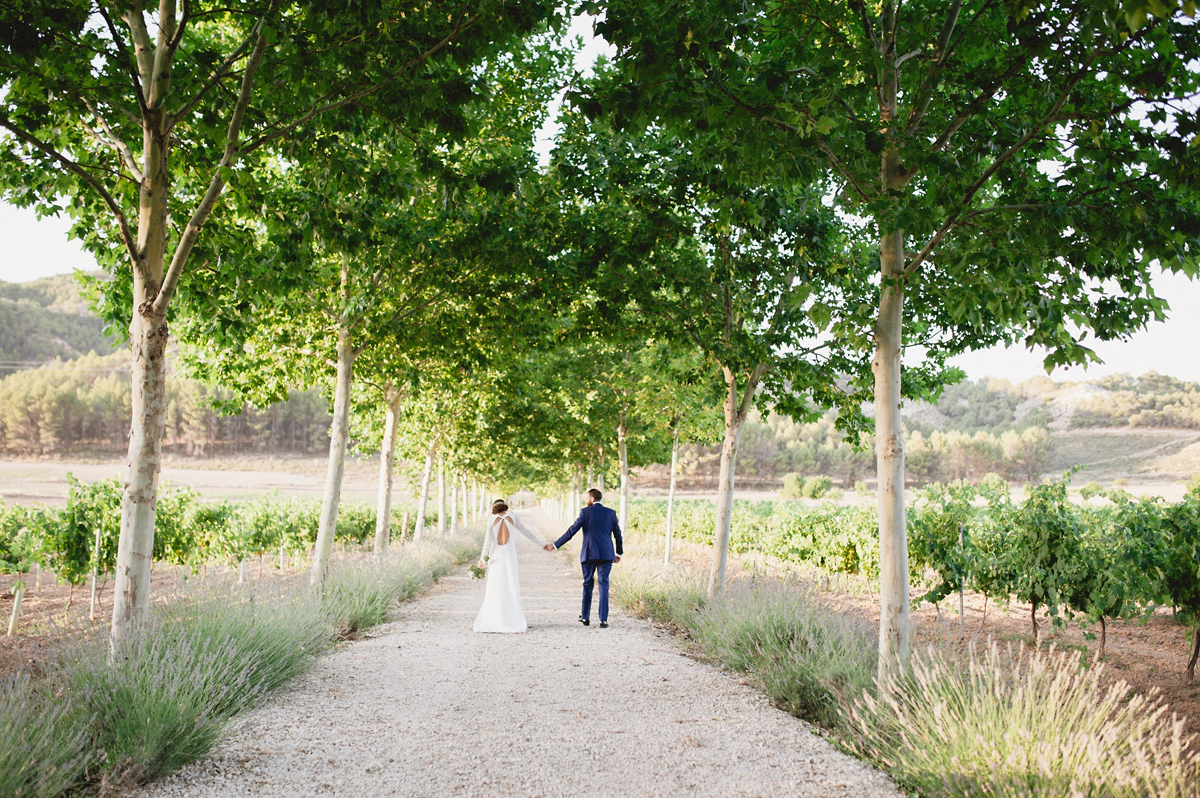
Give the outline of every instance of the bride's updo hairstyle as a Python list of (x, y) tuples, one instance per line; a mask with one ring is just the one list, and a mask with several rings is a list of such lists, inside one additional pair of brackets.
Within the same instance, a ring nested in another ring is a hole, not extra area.
[(496, 499), (492, 505), (492, 510), (493, 514), (501, 514), (507, 512), (509, 508), (504, 499)]

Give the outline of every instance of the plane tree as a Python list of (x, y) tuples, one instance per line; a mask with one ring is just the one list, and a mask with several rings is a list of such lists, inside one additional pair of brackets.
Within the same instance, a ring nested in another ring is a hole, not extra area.
[[(554, 159), (562, 180), (582, 200), (572, 221), (575, 267), (595, 293), (592, 326), (620, 328), (622, 319), (636, 317), (648, 336), (695, 348), (716, 374), (723, 420), (722, 443), (709, 591), (714, 595), (724, 589), (734, 492), (734, 467), (741, 431), (754, 406), (810, 421), (827, 407), (841, 407), (840, 423), (849, 430), (864, 426), (859, 408), (867, 375), (870, 284), (859, 267), (865, 255), (815, 189), (792, 180), (761, 188), (747, 181), (727, 143), (714, 136), (685, 139), (661, 130), (628, 135), (578, 113), (570, 113)], [(591, 91), (598, 91), (619, 73), (601, 71)]]
[[(568, 54), (542, 35), (464, 72), (458, 104), (422, 126), (402, 126), (365, 102), (291, 135), (270, 172), (237, 198), (237, 207), (246, 218), (263, 208), (259, 246), (242, 249), (239, 257), (256, 265), (255, 281), (242, 279), (248, 268), (222, 271), (221, 290), (208, 296), (181, 334), (205, 354), (193, 360), (206, 377), (235, 387), (259, 401), (278, 397), (285, 387), (332, 381), (333, 412), (329, 461), (312, 574), (317, 583), (327, 568), (335, 528), (350, 427), (350, 406), (355, 375), (365, 376), (393, 424), (381, 458), (380, 509), (389, 506), (397, 408), (423, 362), (469, 351), (475, 318), (486, 312), (485, 301), (541, 263), (526, 237), (516, 238), (536, 184), (532, 145), (554, 82)], [(380, 511), (376, 537), (380, 551), (386, 546), (389, 513)], [(490, 311), (504, 316), (508, 306), (498, 303)]]
[(617, 47), (615, 79), (580, 98), (580, 105), (630, 131), (652, 125), (688, 139), (718, 136), (726, 139), (748, 184), (767, 187), (784, 178), (828, 186), (825, 193), (876, 248), (872, 331), (881, 572), (880, 678), (888, 678), (909, 653), (908, 574), (904, 500), (904, 452), (900, 410), (911, 372), (900, 375), (904, 347), (920, 342), (936, 357), (1002, 340), (1047, 347), (1046, 365), (1084, 364), (1095, 359), (1087, 338), (1117, 339), (1161, 316), (1166, 307), (1149, 286), (1155, 266), (1194, 273), (1200, 230), (1197, 202), (1196, 94), (1200, 81), (1194, 4), (1061, 0), (1014, 5), (987, 0), (775, 3), (764, 0), (593, 0), (585, 8), (604, 15), (596, 30)]
[(262, 166), (270, 149), (313, 120), (387, 91), (391, 116), (443, 114), (451, 107), (465, 67), (554, 16), (556, 6), (543, 0), (463, 0), (418, 7), (390, 2), (291, 2), (287, 0), (163, 1), (152, 7), (137, 0), (52, 0), (46, 3), (5, 5), (0, 14), (6, 37), (0, 52), (0, 189), (5, 199), (49, 214), (65, 210), (76, 220), (74, 232), (115, 279), (104, 288), (111, 317), (127, 328), (131, 344), (132, 416), (118, 552), (112, 637), (114, 647), (147, 611), (161, 447), (165, 426), (168, 325), (183, 299), (211, 291), (211, 276), (222, 268), (226, 236), (207, 229), (229, 187)]

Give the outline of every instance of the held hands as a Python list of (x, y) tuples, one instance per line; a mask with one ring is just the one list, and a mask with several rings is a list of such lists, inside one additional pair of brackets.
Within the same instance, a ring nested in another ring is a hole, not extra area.
[(551, 552), (555, 551), (555, 548), (553, 544), (548, 543), (542, 548), (547, 552)]
[(615, 563), (619, 563), (621, 560), (621, 555), (615, 555)]

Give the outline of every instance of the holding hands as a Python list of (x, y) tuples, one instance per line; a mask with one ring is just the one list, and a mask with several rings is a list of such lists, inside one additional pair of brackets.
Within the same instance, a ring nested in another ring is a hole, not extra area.
[(552, 552), (556, 550), (553, 544), (548, 543), (544, 545), (543, 549), (548, 552)]

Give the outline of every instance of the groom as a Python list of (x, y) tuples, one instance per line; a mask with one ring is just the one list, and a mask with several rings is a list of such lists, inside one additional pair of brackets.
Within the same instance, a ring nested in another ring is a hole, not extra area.
[[(582, 528), (583, 538), (580, 559), (583, 577), (582, 611), (579, 620), (585, 626), (590, 626), (590, 612), (593, 588), (598, 578), (599, 584), (599, 616), (601, 628), (608, 628), (609, 578), (613, 562), (620, 562), (623, 546), (621, 533), (616, 512), (600, 504), (602, 493), (594, 488), (587, 492), (587, 506), (582, 509), (578, 518), (557, 541), (544, 547), (546, 551), (551, 552), (561, 548)], [(615, 553), (613, 542), (615, 538)]]

